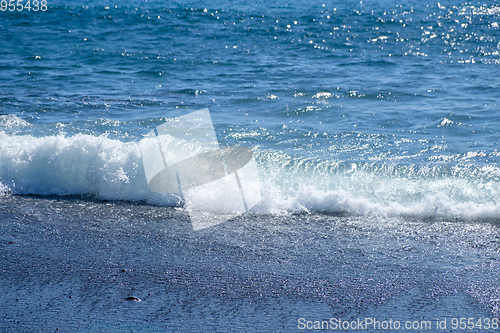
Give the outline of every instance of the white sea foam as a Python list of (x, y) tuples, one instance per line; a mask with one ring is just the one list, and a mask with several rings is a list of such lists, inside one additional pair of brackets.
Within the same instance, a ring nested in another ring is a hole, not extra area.
[(331, 98), (333, 95), (329, 92), (319, 92), (317, 93), (313, 96), (311, 97), (314, 98), (320, 98), (318, 99), (325, 98)]
[(452, 125), (454, 122), (446, 118), (443, 118), (439, 124), (438, 123), (437, 127), (443, 127)]
[(465, 219), (500, 218), (500, 204), (496, 202), (485, 203), (465, 202), (458, 202), (446, 196), (429, 196), (419, 201), (412, 203), (402, 203), (397, 201), (387, 202), (382, 201), (375, 197), (361, 197), (341, 189), (330, 191), (322, 191), (310, 186), (303, 186), (292, 196), (281, 196), (272, 190), (267, 192), (261, 205), (257, 207), (256, 212), (277, 214), (298, 213), (324, 212), (329, 213), (341, 213), (355, 215), (377, 215), (387, 217), (402, 216), (411, 216), (429, 218), (461, 218)]
[(143, 200), (154, 204), (167, 205), (175, 201), (172, 197), (152, 192), (148, 188), (141, 160), (141, 154), (139, 146), (135, 143), (124, 143), (120, 141), (110, 139), (103, 135), (98, 137), (80, 134), (71, 137), (57, 136), (34, 137), (27, 135), (10, 135), (0, 131), (0, 180), (13, 194), (56, 195), (92, 195), (104, 200)]
[(6, 185), (1, 182), (0, 183), (0, 197), (3, 197), (9, 194), (10, 193), (9, 189)]
[(467, 164), (451, 166), (445, 163), (431, 166), (422, 165), (372, 164), (360, 164), (332, 162), (328, 163), (321, 163), (298, 160), (292, 162), (280, 152), (261, 152), (260, 160), (267, 162), (260, 165), (268, 170), (266, 175), (260, 179), (266, 179), (263, 195), (264, 199), (256, 209), (260, 213), (282, 213), (321, 212), (342, 213), (356, 215), (377, 215), (390, 216), (405, 215), (434, 218), (500, 218), (500, 167), (493, 165), (478, 166)]
[[(359, 215), (382, 215), (386, 216), (409, 215), (424, 217), (461, 218), (500, 218), (500, 169), (494, 165), (477, 167), (471, 166), (408, 166), (365, 164), (344, 163), (337, 161), (312, 162), (295, 158), (278, 151), (257, 151), (256, 157), (262, 182), (261, 187), (263, 200), (252, 210), (256, 213), (275, 214), (326, 212)], [(179, 199), (172, 195), (155, 193), (148, 188), (138, 143), (113, 140), (104, 135), (98, 136), (85, 135), (36, 137), (27, 135), (13, 135), (0, 131), (0, 195), (15, 194), (29, 194), (46, 196), (89, 195), (104, 200), (141, 201), (157, 205), (174, 205)], [(196, 198), (210, 204), (214, 200), (210, 192)]]
[(0, 127), (7, 128), (23, 127), (30, 126), (30, 124), (26, 121), (14, 115), (10, 114), (8, 115), (1, 115), (0, 118)]

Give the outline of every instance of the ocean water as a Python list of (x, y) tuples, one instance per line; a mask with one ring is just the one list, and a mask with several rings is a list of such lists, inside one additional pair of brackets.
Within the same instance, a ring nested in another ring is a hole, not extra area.
[[(500, 5), (496, 1), (424, 3), (420, 1), (171, 1), (47, 1), (47, 11), (0, 11), (0, 292), (0, 328), (2, 332), (42, 331), (85, 332), (243, 331), (253, 332), (300, 331), (299, 319), (316, 320), (370, 318), (407, 321), (433, 320), (432, 332), (452, 331), (452, 318), (497, 318), (500, 314)], [(170, 119), (208, 107), (220, 145), (252, 147), (262, 185), (262, 201), (248, 213), (211, 228), (193, 231), (185, 208), (173, 195), (154, 193), (148, 188), (139, 141), (150, 131)], [(447, 319), (447, 329), (436, 329), (436, 320)], [(141, 302), (127, 301), (128, 296), (140, 297)]]

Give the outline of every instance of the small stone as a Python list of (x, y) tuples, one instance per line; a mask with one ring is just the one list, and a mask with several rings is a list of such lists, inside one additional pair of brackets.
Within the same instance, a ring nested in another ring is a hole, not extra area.
[(130, 297), (125, 298), (125, 300), (139, 302), (141, 301), (141, 299), (137, 297), (133, 296), (128, 296)]

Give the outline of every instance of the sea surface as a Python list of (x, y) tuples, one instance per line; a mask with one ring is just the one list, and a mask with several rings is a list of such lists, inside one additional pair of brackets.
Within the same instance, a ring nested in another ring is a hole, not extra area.
[[(499, 329), (476, 326), (500, 316), (500, 3), (491, 0), (426, 2), (408, 0), (278, 1), (74, 1), (47, 0), (45, 10), (0, 10), (0, 332), (274, 332), (309, 331), (301, 322), (373, 318), (381, 321), (432, 322), (432, 328), (411, 331), (454, 332), (453, 318), (474, 318), (474, 331), (491, 332)], [(259, 173), (262, 201), (247, 213), (220, 224), (194, 232), (185, 206), (174, 196), (149, 190), (139, 143), (147, 133), (167, 121), (208, 107), (220, 145), (252, 147)], [(438, 329), (441, 320), (446, 320), (446, 328)]]

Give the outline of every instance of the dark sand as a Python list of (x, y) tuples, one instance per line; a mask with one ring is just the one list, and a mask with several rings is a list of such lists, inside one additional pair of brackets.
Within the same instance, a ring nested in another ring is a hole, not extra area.
[[(499, 254), (500, 234), (496, 223), (463, 221), (421, 221), (370, 217), (336, 216), (321, 214), (278, 216), (246, 215), (215, 227), (193, 232), (188, 215), (181, 209), (157, 207), (116, 202), (95, 202), (91, 200), (29, 197), (1, 197), (0, 221), (0, 332), (233, 332), (282, 332), (299, 331), (298, 319), (327, 320), (333, 317), (348, 320), (369, 317), (385, 320), (415, 321), (448, 318), (447, 330), (430, 330), (438, 332), (451, 331), (451, 317), (491, 318), (499, 313)], [(141, 300), (126, 300), (133, 296)]]

